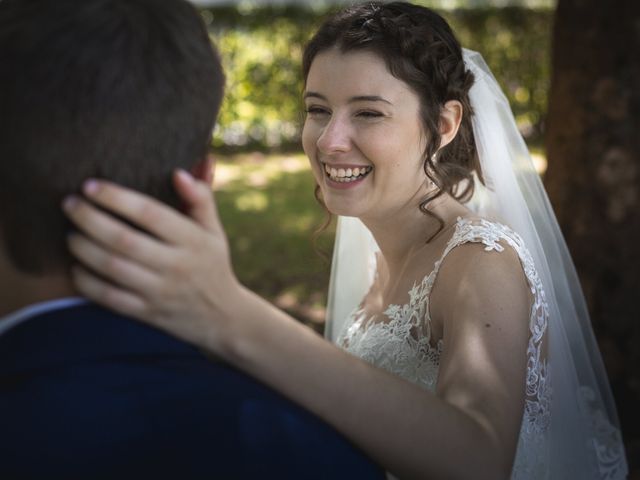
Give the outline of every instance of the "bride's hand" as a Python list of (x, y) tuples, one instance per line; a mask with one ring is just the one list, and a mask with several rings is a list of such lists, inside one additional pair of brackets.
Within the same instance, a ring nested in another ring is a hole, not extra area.
[[(81, 232), (69, 235), (68, 245), (72, 255), (82, 264), (72, 267), (72, 276), (75, 286), (82, 295), (120, 313), (137, 318), (190, 342), (215, 351), (232, 327), (229, 313), (241, 300), (243, 288), (237, 280), (231, 266), (228, 242), (219, 218), (210, 186), (195, 179), (183, 171), (177, 171), (173, 178), (176, 189), (186, 206), (188, 217), (166, 205), (147, 196), (105, 181), (89, 180), (82, 187), (86, 198), (68, 197), (63, 204), (64, 211)], [(149, 233), (144, 233), (129, 226), (108, 213), (114, 213)]]

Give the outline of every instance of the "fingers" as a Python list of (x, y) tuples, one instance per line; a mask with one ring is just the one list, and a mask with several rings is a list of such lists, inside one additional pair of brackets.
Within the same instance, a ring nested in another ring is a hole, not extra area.
[(170, 257), (170, 247), (165, 245), (117, 220), (108, 214), (101, 211), (85, 201), (77, 197), (69, 197), (63, 204), (63, 208), (67, 215), (74, 224), (98, 243), (117, 253), (130, 258), (134, 258), (145, 266), (155, 270), (161, 270), (165, 268)]
[(139, 318), (145, 318), (148, 310), (147, 305), (143, 298), (133, 293), (125, 291), (98, 278), (82, 267), (79, 266), (72, 269), (72, 279), (79, 293), (85, 297), (95, 302), (120, 313), (124, 315)]
[(193, 220), (194, 220), (209, 232), (216, 232), (222, 229), (214, 199), (213, 193), (210, 186), (203, 182), (197, 181), (184, 170), (177, 170), (174, 175), (174, 182), (176, 190), (187, 207), (187, 212)]
[(119, 215), (167, 242), (171, 244), (188, 244), (193, 237), (197, 235), (199, 228), (191, 220), (170, 207), (148, 196), (103, 180), (89, 180), (83, 184), (83, 192), (91, 201), (108, 210)]
[(67, 241), (71, 253), (87, 267), (113, 282), (136, 292), (160, 291), (160, 278), (151, 271), (122, 257), (113, 254), (94, 242), (79, 234), (72, 234)]

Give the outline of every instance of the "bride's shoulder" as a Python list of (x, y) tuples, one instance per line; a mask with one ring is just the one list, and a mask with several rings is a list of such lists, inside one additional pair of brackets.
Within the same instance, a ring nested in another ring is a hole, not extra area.
[(518, 299), (528, 304), (530, 290), (525, 271), (521, 249), (525, 249), (521, 238), (509, 227), (489, 219), (478, 217), (469, 218), (458, 218), (455, 230), (448, 243), (439, 265), (438, 277), (433, 290), (433, 306), (446, 305), (452, 302), (476, 302), (485, 308), (492, 304), (498, 305)]
[(474, 240), (461, 243), (444, 257), (433, 286), (430, 299), (431, 318), (435, 325), (444, 332), (448, 329), (477, 331), (478, 326), (495, 327), (495, 332), (509, 332), (508, 338), (526, 340), (528, 320), (533, 299), (529, 282), (518, 254), (501, 235), (497, 235), (492, 225), (484, 224), (481, 231), (469, 231), (469, 235), (474, 235)]

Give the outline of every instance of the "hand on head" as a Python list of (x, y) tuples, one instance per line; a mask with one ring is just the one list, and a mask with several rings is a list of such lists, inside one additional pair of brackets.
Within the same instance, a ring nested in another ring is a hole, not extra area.
[[(83, 187), (84, 198), (68, 196), (63, 205), (64, 211), (80, 231), (69, 236), (68, 243), (71, 253), (81, 263), (73, 267), (72, 274), (73, 280), (80, 293), (95, 302), (124, 314), (138, 318), (191, 342), (204, 331), (199, 324), (203, 322), (211, 323), (215, 311), (231, 303), (241, 288), (232, 269), (227, 239), (220, 222), (210, 185), (194, 178), (184, 170), (177, 170), (173, 178), (176, 190), (183, 201), (188, 218), (170, 207), (147, 196), (106, 181), (88, 180)], [(113, 214), (120, 216), (143, 230), (138, 230), (115, 218)]]

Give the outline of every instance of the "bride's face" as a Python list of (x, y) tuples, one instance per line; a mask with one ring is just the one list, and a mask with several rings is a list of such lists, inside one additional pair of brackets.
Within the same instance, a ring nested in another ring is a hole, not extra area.
[(307, 113), (302, 136), (303, 145), (327, 207), (333, 214), (375, 219), (397, 214), (404, 208), (415, 208), (426, 191), (426, 176), (423, 170), (423, 158), (426, 140), (419, 115), (420, 100), (407, 84), (392, 75), (381, 58), (372, 52), (358, 51), (343, 53), (333, 49), (319, 54), (314, 59), (308, 75), (304, 96)]

